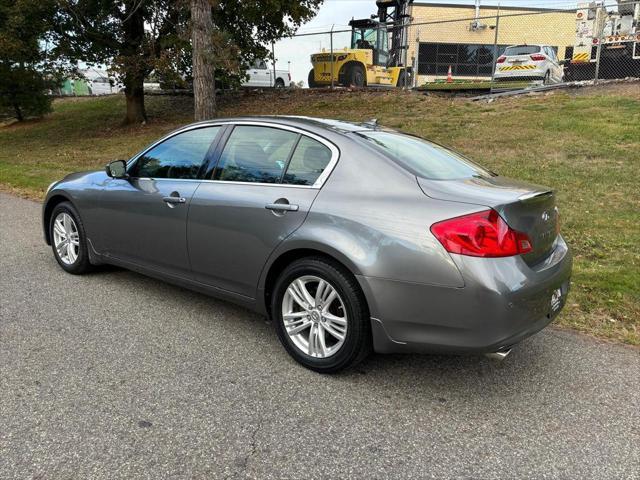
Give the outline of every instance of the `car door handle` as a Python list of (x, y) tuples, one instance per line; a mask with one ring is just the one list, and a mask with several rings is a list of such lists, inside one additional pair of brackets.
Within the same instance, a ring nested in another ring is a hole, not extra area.
[(271, 203), (273, 204), (269, 204), (265, 205), (265, 208), (269, 210), (276, 211), (292, 211), (294, 212), (299, 210), (299, 206), (298, 205), (283, 203)]
[(186, 199), (183, 197), (169, 196), (165, 196), (164, 198), (163, 196), (163, 201), (169, 204), (182, 204), (186, 203)]

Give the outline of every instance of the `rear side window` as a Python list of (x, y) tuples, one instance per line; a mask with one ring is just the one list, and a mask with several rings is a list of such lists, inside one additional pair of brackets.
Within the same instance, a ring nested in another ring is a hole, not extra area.
[(375, 147), (416, 175), (423, 178), (437, 180), (447, 180), (460, 179), (480, 176), (485, 177), (491, 176), (490, 172), (483, 169), (469, 160), (441, 146), (413, 136), (393, 132), (373, 131), (359, 132), (359, 135), (369, 141)]
[(331, 159), (332, 155), (331, 150), (320, 142), (305, 136), (302, 136), (290, 161), (283, 179), (283, 183), (287, 184), (306, 185), (313, 185), (327, 167)]
[(505, 56), (528, 55), (540, 52), (540, 46), (530, 45), (521, 45), (519, 46), (513, 46), (507, 47), (504, 53)]
[(251, 126), (236, 126), (229, 138), (222, 153), (214, 174), (214, 180), (246, 182), (271, 183), (276, 183), (280, 182), (286, 163), (298, 137), (297, 133), (269, 127)]
[(129, 174), (134, 177), (152, 178), (195, 179), (213, 141), (222, 127), (207, 127), (187, 131), (171, 137), (148, 151), (138, 159)]

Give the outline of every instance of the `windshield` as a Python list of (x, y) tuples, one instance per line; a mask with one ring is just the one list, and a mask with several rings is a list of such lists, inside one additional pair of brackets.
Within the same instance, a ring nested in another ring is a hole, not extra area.
[(354, 29), (352, 37), (352, 48), (359, 49), (367, 49), (374, 48), (376, 44), (377, 34), (377, 29)]
[(389, 156), (416, 175), (423, 178), (435, 180), (450, 180), (474, 177), (490, 177), (491, 173), (483, 169), (469, 160), (454, 152), (441, 146), (413, 136), (393, 132), (373, 131), (357, 132), (362, 137), (372, 143), (376, 148), (381, 149)]
[(513, 46), (507, 47), (504, 53), (505, 56), (528, 55), (540, 52), (540, 46), (530, 45), (521, 45), (519, 46)]

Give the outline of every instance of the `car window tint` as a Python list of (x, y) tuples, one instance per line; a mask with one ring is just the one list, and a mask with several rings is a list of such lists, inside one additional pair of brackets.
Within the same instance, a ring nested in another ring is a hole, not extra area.
[(482, 176), (488, 178), (491, 174), (469, 160), (454, 152), (441, 146), (413, 136), (396, 133), (379, 131), (366, 131), (358, 134), (369, 141), (377, 148), (382, 150), (387, 156), (396, 161), (416, 175), (424, 178), (438, 180), (450, 180)]
[(273, 183), (279, 182), (285, 165), (291, 151), (299, 136), (297, 133), (270, 127), (250, 126), (236, 126), (229, 138), (222, 153), (214, 174), (214, 179), (226, 181)]
[(222, 127), (206, 127), (181, 133), (170, 138), (150, 150), (138, 159), (131, 175), (135, 177), (190, 179), (196, 178), (199, 170), (214, 139)]
[(317, 141), (305, 136), (302, 136), (291, 159), (283, 179), (283, 183), (301, 185), (313, 185), (328, 165), (331, 159), (332, 154), (329, 148)]

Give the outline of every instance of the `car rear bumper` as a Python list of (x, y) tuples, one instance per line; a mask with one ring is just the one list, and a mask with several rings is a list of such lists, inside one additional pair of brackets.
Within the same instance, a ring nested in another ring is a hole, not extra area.
[(528, 70), (516, 70), (498, 71), (497, 69), (494, 75), (494, 80), (514, 79), (523, 80), (540, 80), (544, 79), (546, 72), (542, 70), (536, 69), (530, 69)]
[[(371, 313), (374, 350), (380, 353), (441, 352), (448, 353), (482, 353), (493, 352), (510, 347), (547, 326), (558, 314), (566, 302), (572, 265), (571, 253), (562, 238), (558, 237), (556, 248), (543, 265), (529, 267), (521, 257), (490, 259), (458, 256), (454, 258), (465, 280), (464, 288), (454, 288), (359, 276), (358, 279), (368, 301)], [(559, 288), (562, 294), (557, 309), (552, 308), (552, 297)]]

